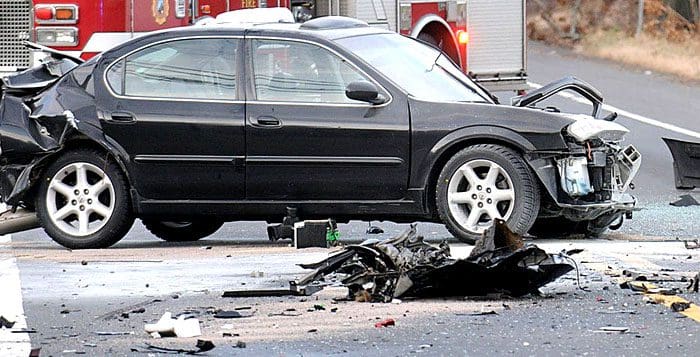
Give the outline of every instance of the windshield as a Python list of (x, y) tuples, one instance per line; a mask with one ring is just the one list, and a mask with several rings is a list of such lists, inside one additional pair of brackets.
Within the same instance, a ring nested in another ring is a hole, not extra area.
[(410, 95), (420, 100), (450, 102), (489, 102), (487, 94), (480, 89), (443, 54), (431, 47), (410, 38), (395, 34), (376, 34), (344, 38), (335, 40), (381, 72)]

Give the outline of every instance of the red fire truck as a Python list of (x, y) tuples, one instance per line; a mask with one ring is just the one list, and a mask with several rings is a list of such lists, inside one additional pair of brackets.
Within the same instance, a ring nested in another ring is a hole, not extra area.
[(285, 7), (291, 9), (298, 21), (304, 21), (316, 16), (337, 15), (354, 17), (365, 21), (374, 26), (382, 27), (421, 39), (439, 47), (468, 73), (492, 90), (517, 90), (526, 88), (525, 25), (525, 0), (257, 0), (0, 0), (0, 72), (12, 72), (32, 66), (41, 55), (22, 46), (25, 40), (33, 41), (86, 59), (119, 43), (153, 30), (188, 25), (205, 16), (215, 16), (223, 12), (245, 8), (268, 7)]

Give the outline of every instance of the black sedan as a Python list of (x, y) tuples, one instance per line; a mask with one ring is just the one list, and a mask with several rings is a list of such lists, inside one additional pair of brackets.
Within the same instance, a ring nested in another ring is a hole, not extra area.
[[(4, 79), (0, 107), (0, 196), (9, 207), (35, 213), (39, 223), (56, 242), (70, 248), (105, 248), (122, 239), (137, 217), (158, 237), (170, 241), (199, 239), (215, 232), (224, 222), (239, 220), (280, 221), (292, 207), (301, 219), (424, 221), (443, 222), (457, 238), (472, 243), (499, 217), (517, 233), (549, 234), (576, 231), (595, 236), (630, 215), (636, 200), (625, 192), (640, 165), (639, 153), (631, 146), (619, 146), (627, 129), (608, 120), (598, 119), (602, 97), (586, 83), (570, 77), (532, 92), (509, 105), (496, 104), (492, 96), (462, 73), (446, 56), (427, 44), (347, 18), (327, 17), (300, 24), (276, 24), (248, 26), (196, 26), (149, 34), (118, 46), (84, 63), (57, 53), (41, 67)], [(540, 101), (563, 89), (571, 89), (591, 100), (593, 112), (590, 116), (564, 114), (534, 107)]]

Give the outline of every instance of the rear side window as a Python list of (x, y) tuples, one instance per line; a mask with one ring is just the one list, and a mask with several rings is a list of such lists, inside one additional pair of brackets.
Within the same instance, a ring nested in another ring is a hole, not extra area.
[(111, 67), (107, 73), (107, 82), (111, 89), (118, 95), (155, 98), (172, 98), (202, 100), (236, 100), (236, 75), (235, 68), (238, 39), (218, 39), (204, 38), (197, 39), (178, 40), (159, 44), (142, 49), (128, 56)]

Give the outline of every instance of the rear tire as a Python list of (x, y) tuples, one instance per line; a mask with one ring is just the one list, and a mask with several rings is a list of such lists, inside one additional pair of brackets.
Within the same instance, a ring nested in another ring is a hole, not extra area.
[(196, 241), (211, 235), (217, 231), (225, 222), (217, 220), (208, 220), (204, 219), (200, 220), (176, 222), (174, 221), (163, 221), (147, 219), (142, 219), (143, 223), (150, 232), (160, 239), (170, 242), (179, 242)]
[(59, 244), (70, 249), (107, 248), (123, 238), (132, 226), (134, 219), (132, 214), (127, 180), (119, 165), (106, 153), (89, 149), (80, 149), (65, 152), (55, 161), (47, 167), (42, 176), (38, 187), (39, 191), (35, 205), (38, 218), (48, 235)]
[(526, 234), (536, 219), (540, 205), (539, 185), (530, 169), (520, 155), (511, 149), (502, 146), (490, 144), (479, 144), (464, 149), (455, 154), (445, 165), (441, 172), (436, 185), (436, 203), (439, 215), (449, 231), (457, 238), (466, 243), (473, 244), (480, 238), (485, 230), (492, 225), (494, 218), (504, 219), (511, 230), (518, 234)]

